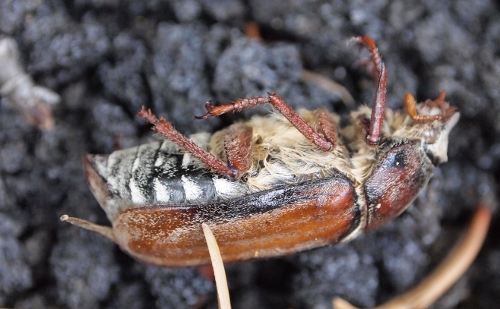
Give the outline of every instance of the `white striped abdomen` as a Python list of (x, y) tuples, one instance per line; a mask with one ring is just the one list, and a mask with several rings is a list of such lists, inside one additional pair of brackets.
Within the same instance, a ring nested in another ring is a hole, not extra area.
[(207, 203), (223, 199), (238, 197), (248, 193), (248, 186), (241, 182), (231, 180), (207, 170), (200, 162), (189, 154), (183, 154), (178, 147), (166, 140), (161, 142), (153, 142), (136, 147), (113, 152), (109, 155), (87, 155), (85, 159), (85, 167), (92, 191), (110, 219), (114, 218), (119, 211), (135, 207), (167, 205), (178, 206)]

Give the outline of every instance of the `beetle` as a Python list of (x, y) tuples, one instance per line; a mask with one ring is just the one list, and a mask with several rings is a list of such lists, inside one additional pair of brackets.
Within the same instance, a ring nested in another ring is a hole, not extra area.
[(153, 129), (164, 136), (165, 140), (116, 151), (109, 155), (85, 155), (84, 167), (92, 192), (112, 223), (112, 227), (100, 226), (64, 215), (61, 219), (105, 235), (138, 260), (159, 266), (182, 267), (209, 264), (210, 259), (201, 227), (202, 222), (208, 224), (216, 237), (224, 262), (230, 262), (284, 255), (321, 246), (349, 241), (362, 233), (376, 228), (397, 216), (412, 202), (429, 180), (437, 164), (447, 161), (448, 135), (459, 119), (459, 112), (445, 101), (445, 91), (436, 99), (417, 104), (411, 93), (405, 96), (405, 112), (385, 109), (387, 70), (374, 42), (370, 37), (362, 36), (352, 39), (368, 48), (373, 62), (376, 90), (373, 109), (363, 106), (351, 112), (348, 125), (341, 125), (339, 116), (324, 109), (294, 111), (276, 94), (236, 100), (225, 105), (216, 106), (206, 103), (207, 113), (199, 118), (208, 118), (264, 104), (270, 104), (279, 112), (264, 116), (255, 116), (245, 122), (236, 123), (213, 134), (199, 133), (187, 137), (178, 132), (170, 123), (143, 108), (139, 115), (153, 125)]

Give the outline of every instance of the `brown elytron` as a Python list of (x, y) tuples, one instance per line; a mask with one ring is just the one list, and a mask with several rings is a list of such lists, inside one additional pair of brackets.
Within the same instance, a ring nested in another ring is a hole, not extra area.
[[(233, 201), (227, 205), (214, 204), (201, 207), (175, 208), (149, 207), (129, 209), (119, 214), (113, 223), (115, 235), (121, 235), (115, 240), (138, 259), (151, 264), (174, 266), (198, 265), (209, 264), (210, 259), (201, 227), (201, 222), (208, 222), (218, 240), (218, 244), (225, 262), (231, 262), (287, 254), (337, 242), (354, 227), (354, 219), (357, 215), (354, 206), (354, 189), (350, 183), (341, 178), (333, 178), (314, 185), (304, 185), (297, 189), (302, 193), (299, 203), (288, 203), (295, 198), (288, 196), (282, 199), (284, 205), (262, 212), (248, 213), (244, 210), (235, 213), (239, 201)], [(251, 199), (273, 199), (268, 193), (257, 193)], [(215, 208), (225, 211), (224, 215), (214, 219)], [(281, 194), (287, 195), (295, 188), (286, 188)]]

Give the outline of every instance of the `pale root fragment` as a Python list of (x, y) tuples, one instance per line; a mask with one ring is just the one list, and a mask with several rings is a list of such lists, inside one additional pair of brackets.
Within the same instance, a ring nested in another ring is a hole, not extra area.
[(209, 227), (206, 223), (202, 223), (202, 228), (206, 239), (214, 273), (216, 283), (219, 305), (219, 309), (231, 309), (229, 293), (225, 271), (223, 262), (217, 242), (214, 235)]
[(347, 89), (343, 86), (323, 75), (307, 70), (303, 70), (301, 78), (305, 83), (312, 84), (323, 90), (333, 94), (339, 96), (346, 106), (351, 107), (355, 106), (355, 101), (354, 99)]

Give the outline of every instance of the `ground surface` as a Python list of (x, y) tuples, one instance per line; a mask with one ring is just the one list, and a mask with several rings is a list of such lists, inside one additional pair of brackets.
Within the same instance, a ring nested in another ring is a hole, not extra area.
[[(450, 102), (461, 110), (462, 118), (450, 137), (449, 162), (439, 168), (429, 186), (406, 213), (383, 228), (345, 245), (315, 250), (280, 259), (228, 265), (229, 282), (234, 308), (330, 308), (330, 300), (337, 295), (363, 307), (377, 304), (417, 284), (444, 255), (468, 222), (481, 190), (489, 186), (498, 193), (500, 143), (500, 16), (498, 4), (492, 1), (416, 1), (406, 4), (401, 1), (235, 1), (179, 0), (174, 1), (60, 0), (0, 1), (0, 33), (14, 38), (18, 42), (24, 67), (37, 83), (58, 92), (63, 99), (54, 111), (56, 126), (46, 132), (29, 125), (4, 99), (0, 103), (0, 307), (33, 308), (217, 308), (213, 284), (194, 269), (174, 270), (145, 266), (128, 257), (106, 239), (58, 221), (64, 213), (107, 225), (107, 219), (88, 189), (80, 162), (83, 153), (109, 153), (118, 146), (124, 148), (152, 139), (148, 127), (135, 116), (143, 103), (173, 122), (181, 132), (213, 131), (237, 118), (266, 112), (266, 108), (211, 120), (195, 121), (192, 116), (203, 114), (203, 103), (210, 99), (218, 102), (275, 91), (294, 107), (324, 107), (344, 114), (348, 109), (336, 95), (300, 81), (303, 68), (320, 73), (347, 87), (357, 101), (372, 103), (373, 87), (370, 79), (359, 66), (359, 49), (344, 42), (353, 35), (368, 34), (377, 42), (388, 68), (389, 107), (399, 107), (406, 92), (411, 92), (419, 99), (434, 98), (445, 88)], [(436, 308), (495, 308), (500, 302), (500, 223), (495, 218), (483, 252), (464, 278), (437, 304)], [(246, 37), (243, 30), (249, 20), (258, 23), (264, 43)]]

